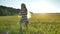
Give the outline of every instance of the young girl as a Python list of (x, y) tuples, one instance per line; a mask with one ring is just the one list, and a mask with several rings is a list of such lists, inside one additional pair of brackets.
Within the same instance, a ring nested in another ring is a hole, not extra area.
[(21, 11), (20, 11), (22, 18), (21, 16), (20, 24), (20, 28), (22, 28), (22, 23), (26, 23), (25, 24), (27, 28), (28, 22), (27, 13), (27, 9), (24, 3), (22, 3), (21, 6)]

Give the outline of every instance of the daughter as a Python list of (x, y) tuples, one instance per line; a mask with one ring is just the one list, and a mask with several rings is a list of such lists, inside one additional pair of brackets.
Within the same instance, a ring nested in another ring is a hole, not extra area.
[(22, 23), (26, 23), (25, 24), (27, 28), (28, 22), (27, 13), (27, 9), (24, 3), (22, 3), (21, 6), (21, 11), (20, 11), (22, 18), (21, 16), (20, 24), (20, 28), (22, 28)]

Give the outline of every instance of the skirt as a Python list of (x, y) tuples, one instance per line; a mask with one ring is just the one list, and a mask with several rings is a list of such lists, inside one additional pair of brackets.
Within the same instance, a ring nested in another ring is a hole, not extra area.
[(25, 15), (24, 14), (21, 18), (20, 23), (26, 22), (25, 23), (29, 20), (28, 19), (26, 15)]

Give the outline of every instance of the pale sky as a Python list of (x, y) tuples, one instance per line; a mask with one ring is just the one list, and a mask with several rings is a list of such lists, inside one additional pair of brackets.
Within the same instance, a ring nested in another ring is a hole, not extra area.
[(15, 8), (19, 8), (20, 10), (21, 3), (25, 3), (28, 10), (29, 11), (36, 13), (60, 13), (60, 0), (0, 0), (0, 5), (11, 7)]

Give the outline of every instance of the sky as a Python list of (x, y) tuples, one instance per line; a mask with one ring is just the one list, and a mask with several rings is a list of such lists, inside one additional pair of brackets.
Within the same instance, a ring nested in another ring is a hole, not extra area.
[(28, 11), (30, 11), (34, 13), (60, 13), (60, 0), (0, 0), (0, 5), (1, 5), (9, 7), (17, 8), (21, 9), (21, 3), (25, 3)]

